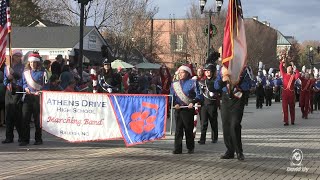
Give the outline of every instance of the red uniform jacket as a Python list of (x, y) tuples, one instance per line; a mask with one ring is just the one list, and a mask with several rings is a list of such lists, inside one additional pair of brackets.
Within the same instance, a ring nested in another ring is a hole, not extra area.
[(298, 70), (295, 71), (296, 73), (292, 75), (288, 74), (285, 71), (284, 73), (283, 66), (283, 62), (281, 62), (279, 66), (280, 72), (283, 78), (283, 88), (285, 92), (294, 92), (294, 86), (295, 80), (299, 78), (300, 76), (300, 74)]

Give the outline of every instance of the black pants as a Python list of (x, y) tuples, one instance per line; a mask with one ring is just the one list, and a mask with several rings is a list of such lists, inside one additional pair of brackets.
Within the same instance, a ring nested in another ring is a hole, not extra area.
[(22, 142), (29, 142), (30, 140), (30, 129), (31, 115), (33, 115), (35, 127), (35, 141), (42, 141), (42, 130), (40, 124), (40, 100), (39, 96), (31, 95), (26, 95), (22, 108), (22, 138)]
[(208, 126), (208, 122), (210, 121), (211, 129), (212, 130), (211, 137), (212, 141), (216, 141), (218, 138), (218, 129), (217, 116), (218, 118), (217, 105), (215, 104), (211, 104), (209, 105), (205, 105), (201, 107), (201, 112), (200, 116), (201, 124), (201, 135), (200, 140), (201, 142), (205, 142), (206, 140), (206, 134)]
[(249, 99), (250, 95), (250, 91), (243, 91), (243, 95), (245, 96), (245, 105), (248, 106)]
[(313, 98), (314, 104), (314, 109), (315, 111), (320, 110), (320, 92), (315, 92), (314, 95), (314, 100)]
[(230, 98), (228, 94), (224, 93), (223, 93), (222, 97), (221, 112), (222, 124), (223, 128), (224, 142), (227, 149), (227, 153), (233, 156), (234, 152), (238, 153), (242, 153), (243, 152), (241, 139), (241, 127), (242, 129), (241, 123), (243, 115), (244, 107), (244, 96), (243, 96), (239, 99), (234, 97)]
[(183, 135), (185, 132), (186, 139), (186, 143), (187, 149), (192, 150), (193, 150), (195, 145), (194, 140), (193, 132), (194, 124), (194, 118), (193, 120), (195, 110), (194, 109), (182, 108), (184, 109), (179, 109), (175, 110), (175, 119), (176, 125), (175, 136), (174, 147), (174, 151), (178, 152), (182, 152), (182, 143)]
[(280, 87), (277, 87), (277, 88), (274, 94), (275, 102), (280, 102), (280, 95), (281, 97)]
[(264, 96), (262, 95), (257, 95), (256, 98), (256, 108), (262, 108), (263, 104), (262, 106), (264, 100)]
[(21, 109), (22, 105), (20, 101), (21, 97), (21, 94), (17, 94), (11, 95), (13, 94), (9, 91), (6, 91), (5, 98), (5, 113), (6, 121), (5, 119), (6, 125), (6, 140), (10, 140), (10, 141), (14, 139), (14, 128), (15, 126), (19, 136), (20, 139), (21, 133)]
[(266, 87), (265, 94), (266, 106), (271, 106), (272, 102), (273, 90), (272, 88), (268, 88), (268, 90)]

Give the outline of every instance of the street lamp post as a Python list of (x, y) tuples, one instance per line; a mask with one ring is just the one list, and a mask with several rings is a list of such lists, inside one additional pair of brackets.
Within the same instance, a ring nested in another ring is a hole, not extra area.
[(204, 11), (205, 3), (206, 5), (207, 0), (199, 0), (200, 6), (200, 8), (201, 14), (206, 13), (204, 14), (208, 14), (209, 18), (208, 25), (207, 29), (208, 27), (208, 41), (207, 54), (207, 58), (209, 57), (210, 51), (210, 43), (211, 37), (210, 33), (211, 23), (211, 18), (213, 14), (220, 14), (218, 13), (222, 10), (221, 9), (223, 2), (223, 0), (216, 0), (216, 11), (212, 11), (211, 9), (208, 11)]
[(314, 66), (313, 57), (313, 48), (312, 45), (309, 49), (308, 53), (308, 57), (311, 67), (311, 72), (313, 69), (313, 64)]
[(74, 1), (78, 1), (78, 4), (79, 2), (81, 6), (80, 11), (80, 34), (79, 51), (78, 63), (79, 69), (80, 82), (82, 82), (83, 78), (82, 76), (83, 68), (82, 66), (83, 62), (83, 34), (84, 18), (84, 11), (85, 5), (89, 4), (87, 3), (93, 0), (76, 0)]

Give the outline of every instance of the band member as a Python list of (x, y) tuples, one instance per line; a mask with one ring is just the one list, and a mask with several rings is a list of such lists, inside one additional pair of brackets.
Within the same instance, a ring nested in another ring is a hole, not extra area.
[(40, 58), (40, 54), (30, 54), (28, 58), (28, 63), (26, 64), (22, 79), (23, 79), (23, 88), (26, 93), (25, 97), (23, 98), (22, 115), (22, 127), (21, 125), (22, 136), (21, 141), (19, 145), (24, 146), (28, 145), (30, 140), (30, 126), (31, 116), (33, 115), (35, 127), (35, 141), (34, 145), (39, 145), (43, 143), (42, 136), (42, 129), (40, 123), (40, 100), (39, 93), (43, 88), (47, 80), (45, 80), (45, 72), (43, 68), (41, 68)]
[(242, 92), (250, 90), (251, 79), (246, 70), (243, 70), (238, 83), (232, 87), (229, 83), (229, 77), (223, 77), (223, 74), (228, 70), (224, 66), (218, 75), (215, 84), (215, 89), (221, 89), (222, 91), (221, 115), (223, 130), (224, 142), (227, 149), (224, 155), (221, 156), (221, 159), (234, 159), (234, 154), (236, 151), (237, 159), (241, 161), (244, 160), (243, 150), (242, 146), (241, 135), (241, 128), (242, 128), (241, 124), (244, 110), (245, 102), (245, 97)]
[(277, 74), (276, 72), (275, 77), (273, 81), (274, 85), (273, 90), (275, 101), (276, 102), (280, 102), (281, 92), (282, 81), (281, 78), (280, 79), (278, 72)]
[(189, 155), (190, 154), (194, 153), (194, 136), (193, 134), (194, 120), (193, 118), (195, 109), (194, 108), (194, 104), (201, 101), (202, 99), (199, 86), (196, 80), (191, 79), (192, 72), (190, 67), (183, 65), (178, 68), (179, 80), (172, 83), (170, 90), (170, 94), (173, 96), (173, 102), (175, 110), (175, 117), (176, 125), (175, 136), (174, 149), (173, 154), (182, 154), (182, 145), (183, 133), (186, 137), (186, 143)]
[[(283, 117), (284, 125), (286, 126), (290, 125), (288, 123), (288, 107), (289, 105), (290, 112), (291, 124), (294, 125), (295, 119), (295, 99), (294, 84), (296, 80), (300, 77), (300, 73), (299, 72), (295, 67), (293, 63), (294, 62), (291, 62), (291, 66), (288, 66), (286, 72), (284, 72), (283, 68), (285, 64), (284, 65), (285, 59), (283, 58), (281, 59), (279, 67), (281, 75), (283, 78), (283, 84), (282, 99)], [(295, 70), (295, 73), (292, 72)]]
[(264, 99), (265, 94), (264, 89), (264, 82), (265, 84), (263, 76), (261, 73), (262, 72), (258, 72), (257, 80), (256, 89), (256, 108), (259, 109), (259, 108), (262, 109), (262, 106)]
[(200, 80), (198, 81), (203, 80), (206, 78), (206, 77), (204, 73), (204, 69), (202, 68), (198, 68), (197, 71), (197, 80)]
[[(16, 127), (19, 137), (21, 134), (20, 128), (21, 124), (21, 111), (22, 105), (20, 101), (22, 96), (21, 94), (16, 94), (16, 92), (22, 91), (22, 74), (24, 69), (24, 65), (23, 65), (21, 60), (22, 56), (23, 55), (21, 50), (14, 50), (12, 56), (12, 60), (11, 67), (9, 66), (5, 66), (4, 71), (4, 86), (6, 87), (5, 102), (5, 106), (6, 128), (6, 136), (5, 140), (2, 141), (2, 143), (12, 143), (14, 138), (14, 127)], [(20, 137), (19, 138), (20, 141)]]
[(243, 94), (245, 98), (245, 105), (248, 106), (250, 94), (251, 89), (255, 88), (256, 85), (254, 83), (254, 77), (252, 69), (250, 66), (248, 66), (244, 69), (246, 70), (248, 75), (250, 79), (250, 84), (247, 84), (250, 86), (249, 90), (243, 91)]
[(99, 87), (98, 91), (100, 92), (115, 93), (120, 92), (122, 79), (120, 74), (114, 73), (111, 67), (111, 61), (106, 58), (103, 63), (103, 67), (99, 76), (98, 77)]
[(220, 102), (218, 90), (214, 89), (214, 82), (216, 79), (216, 69), (215, 65), (211, 64), (206, 64), (203, 70), (206, 77), (204, 80), (199, 81), (199, 84), (201, 89), (203, 93), (204, 99), (201, 108), (201, 113), (200, 117), (201, 125), (201, 136), (199, 141), (197, 142), (200, 144), (205, 144), (206, 140), (206, 134), (208, 126), (208, 122), (210, 121), (211, 129), (212, 130), (211, 137), (211, 141), (212, 143), (216, 143), (218, 139), (218, 124), (217, 120), (218, 114), (217, 110)]
[(310, 113), (312, 114), (314, 109), (313, 105), (314, 105), (313, 101), (314, 101), (315, 94), (313, 90), (314, 85), (315, 87), (316, 78), (315, 80), (314, 75), (312, 72), (310, 75), (311, 84), (309, 89), (310, 89), (309, 105), (310, 109)]
[(314, 94), (314, 109), (315, 111), (320, 110), (320, 78), (318, 78), (315, 83), (313, 88)]
[(272, 102), (273, 92), (273, 88), (274, 84), (273, 83), (272, 77), (273, 76), (269, 75), (266, 81), (265, 90), (264, 89), (265, 93), (266, 106), (271, 106)]
[(302, 118), (308, 119), (309, 108), (310, 98), (310, 92), (312, 84), (312, 81), (310, 80), (309, 73), (305, 73), (303, 77), (302, 75), (300, 78), (301, 82), (301, 89), (299, 103), (300, 101), (300, 106), (302, 114)]

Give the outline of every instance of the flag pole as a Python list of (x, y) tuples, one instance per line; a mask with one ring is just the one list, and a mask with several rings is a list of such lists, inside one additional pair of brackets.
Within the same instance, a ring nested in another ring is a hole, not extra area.
[(9, 65), (11, 68), (12, 60), (12, 51), (11, 47), (12, 49), (11, 42), (11, 29), (9, 33), (8, 31), (8, 37), (9, 51)]
[(10, 0), (7, 0), (7, 8), (6, 12), (7, 16), (7, 23), (8, 37), (9, 53), (9, 64), (10, 68), (12, 64), (12, 51), (11, 38), (12, 40), (11, 35), (11, 16), (10, 18), (11, 14), (10, 5)]

